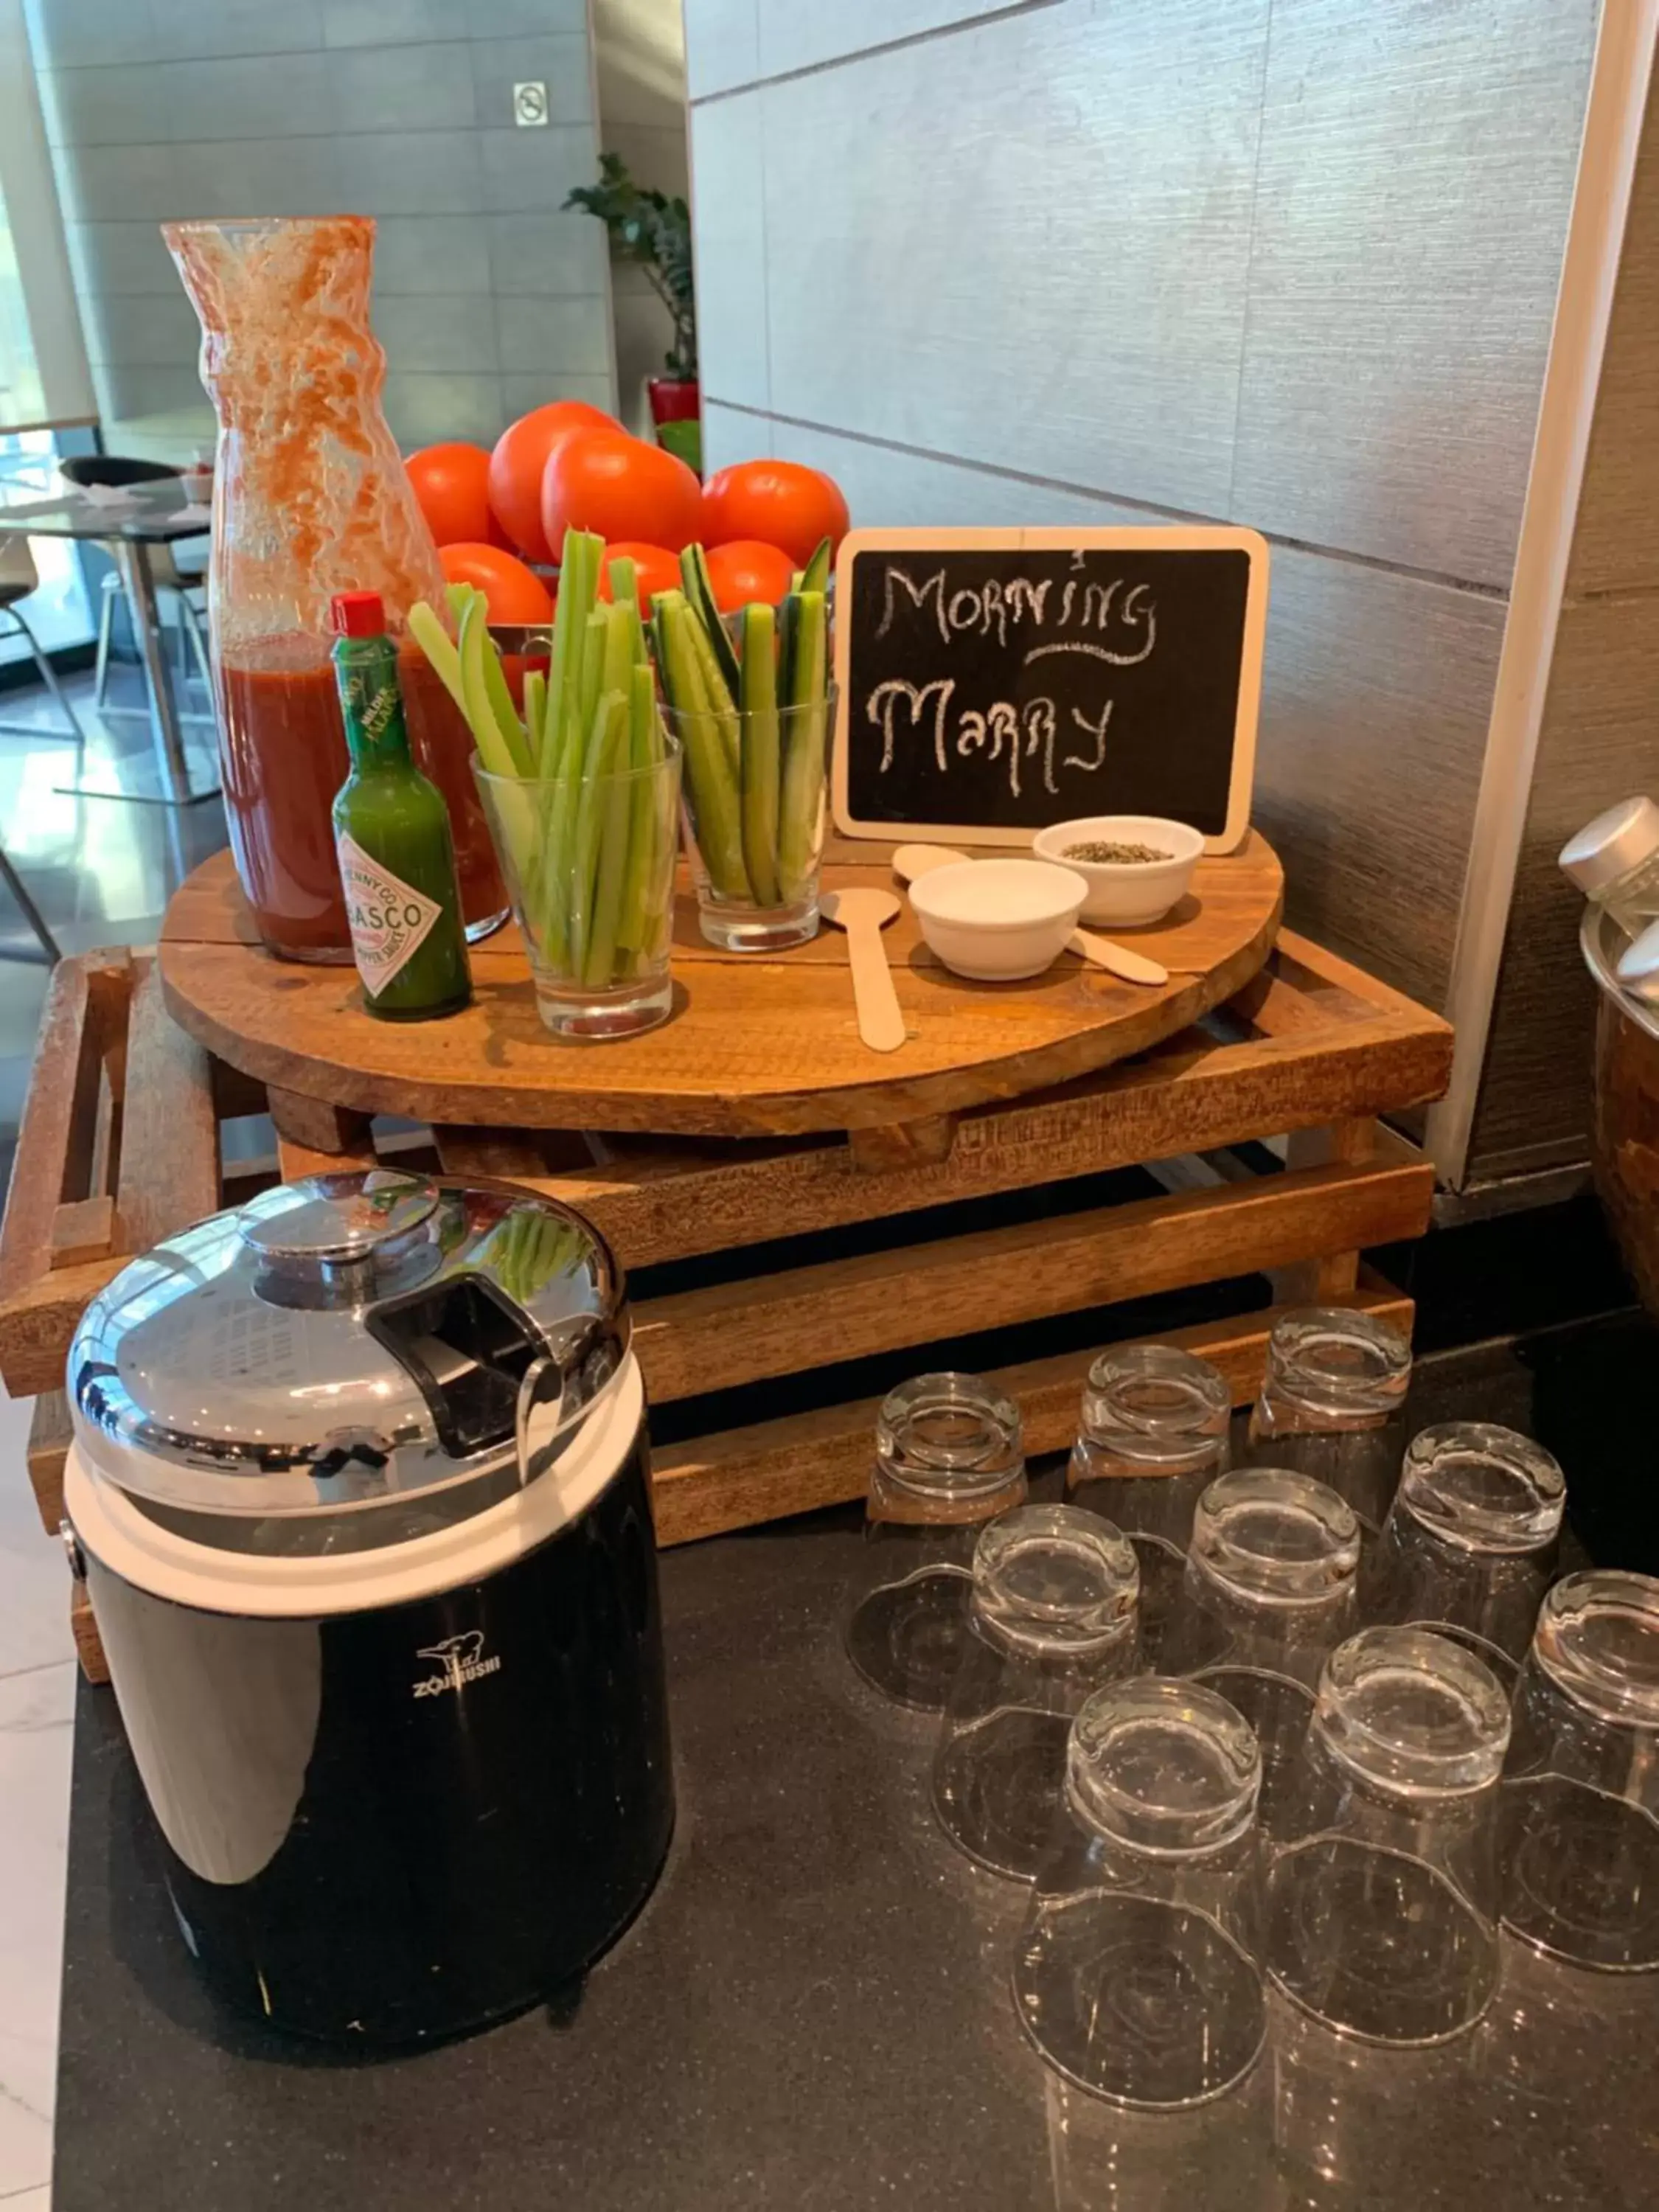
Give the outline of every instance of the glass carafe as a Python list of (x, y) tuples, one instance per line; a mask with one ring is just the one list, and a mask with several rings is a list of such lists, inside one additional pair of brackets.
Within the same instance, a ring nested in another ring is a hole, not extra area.
[(423, 599), (444, 612), (441, 566), (379, 404), (386, 361), (368, 320), (374, 222), (362, 216), (166, 224), (163, 234), (203, 326), (202, 379), (219, 415), (210, 607), (227, 814), (237, 870), (263, 940), (274, 952), (299, 960), (349, 963), (352, 952), (329, 811), (349, 767), (330, 658), (329, 603), (335, 592), (365, 588), (380, 593), (400, 647), (398, 672), (413, 755), (449, 803), (465, 916), (474, 937), (503, 916), (507, 904), (470, 770), (472, 742), (460, 714), (404, 629), (409, 606)]

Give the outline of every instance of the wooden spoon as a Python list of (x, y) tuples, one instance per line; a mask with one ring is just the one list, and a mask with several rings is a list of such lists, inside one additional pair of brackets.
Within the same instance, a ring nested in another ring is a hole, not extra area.
[(854, 888), (824, 894), (820, 900), (821, 915), (847, 933), (859, 1028), (863, 1042), (872, 1050), (887, 1052), (900, 1048), (906, 1041), (906, 1029), (881, 937), (881, 930), (901, 912), (899, 900), (890, 893), (867, 888)]
[[(1155, 960), (1090, 930), (1077, 928), (1067, 937), (1066, 948), (1127, 981), (1155, 988), (1162, 988), (1170, 981), (1168, 969)], [(949, 847), (913, 843), (899, 847), (892, 855), (891, 868), (902, 882), (909, 883), (942, 866), (967, 860), (969, 856)]]

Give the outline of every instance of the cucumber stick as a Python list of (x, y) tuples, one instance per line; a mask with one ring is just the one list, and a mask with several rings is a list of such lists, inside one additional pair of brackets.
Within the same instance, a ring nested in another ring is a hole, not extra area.
[(727, 692), (735, 699), (739, 686), (739, 672), (737, 659), (715, 599), (704, 550), (698, 543), (686, 546), (680, 555), (680, 567), (686, 597), (696, 615)]
[(702, 858), (716, 895), (725, 899), (749, 900), (751, 896), (743, 855), (738, 787), (732, 757), (707, 690), (694, 635), (701, 626), (684, 593), (670, 592), (659, 595), (657, 611), (664, 684), (679, 720), (689, 801)]
[(744, 608), (740, 631), (742, 838), (744, 860), (754, 898), (761, 906), (776, 905), (780, 896), (778, 874), (781, 763), (774, 612), (769, 605), (752, 604)]
[(794, 588), (799, 591), (828, 592), (831, 559), (831, 543), (827, 536), (820, 540), (801, 574), (800, 581)]
[(799, 896), (810, 879), (818, 848), (827, 722), (827, 601), (823, 592), (802, 592), (791, 622), (793, 634), (787, 690), (783, 697), (788, 732), (779, 807), (777, 874), (781, 895), (787, 902)]

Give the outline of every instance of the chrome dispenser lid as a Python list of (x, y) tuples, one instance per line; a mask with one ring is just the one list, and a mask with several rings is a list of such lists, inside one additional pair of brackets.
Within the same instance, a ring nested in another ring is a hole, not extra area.
[(160, 1506), (207, 1516), (300, 1516), (370, 1508), (491, 1476), (490, 1495), (520, 1480), (515, 1424), (521, 1384), (539, 1361), (538, 1461), (546, 1465), (622, 1369), (630, 1333), (623, 1278), (605, 1241), (574, 1211), (546, 1198), (381, 1170), (309, 1177), (196, 1224), (129, 1265), (88, 1307), (70, 1351), (66, 1384), (82, 1454), (122, 1489)]

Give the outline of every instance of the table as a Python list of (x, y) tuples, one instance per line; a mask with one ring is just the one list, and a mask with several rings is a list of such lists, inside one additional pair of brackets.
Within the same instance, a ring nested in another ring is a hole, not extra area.
[(68, 488), (49, 496), (0, 503), (0, 529), (33, 537), (56, 537), (100, 541), (115, 546), (122, 564), (138, 630), (156, 758), (156, 788), (94, 794), (150, 800), (173, 806), (195, 804), (217, 795), (219, 787), (210, 771), (204, 781), (192, 775), (167, 665), (149, 547), (203, 534), (204, 511), (190, 501), (181, 480), (160, 480), (126, 487), (129, 497), (118, 505), (96, 502)]

